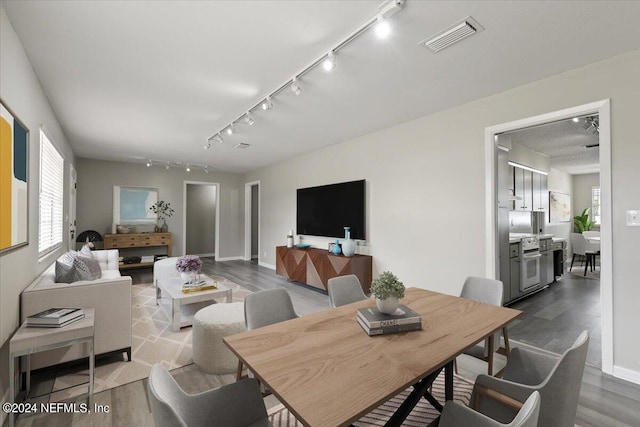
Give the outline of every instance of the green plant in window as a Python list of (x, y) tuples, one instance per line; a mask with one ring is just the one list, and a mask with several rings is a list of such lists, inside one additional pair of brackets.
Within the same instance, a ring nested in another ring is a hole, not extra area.
[(595, 222), (589, 219), (589, 212), (590, 208), (585, 208), (580, 215), (574, 217), (574, 223), (579, 233), (583, 233), (584, 231), (588, 231), (593, 229)]

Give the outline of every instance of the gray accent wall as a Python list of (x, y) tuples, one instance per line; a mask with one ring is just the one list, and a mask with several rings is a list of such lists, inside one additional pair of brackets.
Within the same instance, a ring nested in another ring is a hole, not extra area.
[[(640, 208), (640, 143), (636, 117), (640, 88), (637, 77), (640, 66), (640, 51), (634, 51), (485, 98), (287, 160), (246, 174), (244, 182), (261, 181), (261, 247), (261, 264), (275, 265), (275, 246), (285, 244), (287, 231), (295, 227), (295, 201), (297, 188), (365, 178), (367, 182), (367, 246), (359, 246), (358, 251), (370, 253), (374, 260), (374, 276), (385, 270), (392, 270), (405, 284), (458, 295), (466, 275), (485, 275), (485, 255), (489, 239), (486, 235), (485, 199), (485, 131), (487, 127), (605, 99), (611, 99), (612, 171), (612, 202), (614, 365), (631, 372), (640, 373), (640, 324), (637, 320), (637, 306), (640, 299), (640, 288), (637, 284), (637, 268), (640, 244), (640, 227), (625, 226), (625, 210)], [(326, 246), (327, 240), (317, 240), (318, 245)]]
[[(572, 210), (573, 212), (573, 216), (580, 215), (583, 209), (591, 207), (592, 200), (591, 198), (593, 186), (600, 186), (600, 174), (598, 173), (573, 175), (573, 183), (574, 193)], [(593, 228), (597, 230), (600, 228), (598, 224)], [(640, 183), (636, 184), (640, 186)], [(591, 210), (590, 212), (590, 218), (591, 216)]]
[(187, 203), (186, 216), (186, 254), (211, 254), (215, 252), (215, 224), (216, 202), (216, 189), (214, 185), (198, 184), (187, 183), (187, 190), (186, 199)]
[(219, 252), (216, 257), (241, 257), (243, 252), (243, 220), (239, 212), (243, 211), (243, 200), (237, 196), (244, 188), (239, 175), (214, 171), (207, 173), (201, 170), (186, 171), (180, 168), (173, 168), (166, 170), (164, 166), (147, 167), (143, 164), (135, 164), (88, 159), (78, 159), (77, 166), (78, 178), (77, 215), (79, 232), (90, 229), (96, 230), (102, 234), (110, 232), (112, 221), (112, 194), (114, 185), (154, 187), (158, 189), (158, 199), (169, 202), (176, 213), (167, 220), (169, 232), (173, 233), (173, 255), (177, 256), (182, 254), (183, 242), (183, 190), (185, 181), (220, 182), (220, 221)]
[[(68, 246), (69, 185), (69, 165), (75, 162), (75, 156), (44, 93), (21, 44), (5, 12), (4, 8), (0, 6), (0, 97), (13, 114), (22, 121), (29, 130), (28, 195), (28, 240), (29, 244), (0, 255), (0, 357), (2, 361), (0, 373), (0, 400), (7, 401), (8, 393), (8, 371), (7, 367), (9, 338), (19, 325), (19, 305), (20, 293), (50, 265)], [(41, 125), (43, 125), (50, 140), (64, 158), (64, 212), (63, 243), (61, 248), (39, 259), (38, 253), (39, 203), (39, 155), (40, 151), (39, 134)], [(0, 424), (5, 417), (5, 413), (0, 411)]]
[[(548, 175), (548, 189), (551, 191), (555, 191), (570, 195), (572, 205), (574, 204), (573, 197), (574, 192), (572, 175), (566, 173), (553, 168), (551, 168)], [(572, 218), (569, 222), (553, 223), (549, 223), (549, 216), (548, 213), (545, 215), (546, 221), (545, 233), (553, 234), (556, 238), (564, 238), (567, 242), (569, 254), (572, 254), (570, 238), (570, 234), (573, 229), (573, 222)]]

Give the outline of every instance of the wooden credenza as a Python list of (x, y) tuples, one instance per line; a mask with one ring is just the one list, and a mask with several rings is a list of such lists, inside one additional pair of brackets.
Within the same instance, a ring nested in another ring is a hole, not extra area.
[[(135, 233), (133, 234), (105, 234), (104, 239), (104, 245), (105, 249), (117, 249), (121, 251), (120, 255), (125, 256), (122, 250), (126, 249), (150, 247), (165, 247), (167, 256), (171, 257), (172, 239), (172, 233)], [(153, 266), (153, 262), (144, 262), (146, 263), (124, 264), (120, 263), (120, 269), (126, 269)]]
[(367, 255), (355, 255), (348, 257), (341, 255), (335, 255), (325, 250), (314, 248), (302, 249), (280, 246), (276, 248), (276, 274), (286, 277), (288, 280), (303, 283), (327, 291), (327, 281), (334, 277), (352, 274), (357, 276), (365, 293), (369, 293), (372, 280), (372, 257)]

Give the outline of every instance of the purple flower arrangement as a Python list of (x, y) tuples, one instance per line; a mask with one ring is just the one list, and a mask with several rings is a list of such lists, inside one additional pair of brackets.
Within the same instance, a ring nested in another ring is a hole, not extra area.
[(202, 265), (202, 261), (198, 256), (194, 255), (186, 255), (178, 258), (176, 262), (176, 268), (178, 272), (198, 272)]

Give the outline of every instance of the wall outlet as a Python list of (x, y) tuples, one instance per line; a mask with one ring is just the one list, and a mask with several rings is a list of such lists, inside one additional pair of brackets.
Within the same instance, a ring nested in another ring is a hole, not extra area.
[(626, 213), (626, 225), (629, 226), (640, 226), (640, 210), (627, 210)]

